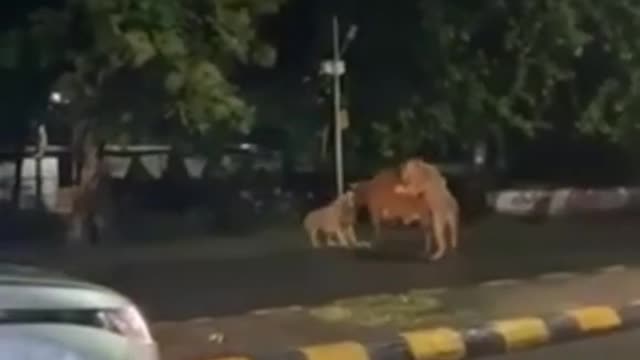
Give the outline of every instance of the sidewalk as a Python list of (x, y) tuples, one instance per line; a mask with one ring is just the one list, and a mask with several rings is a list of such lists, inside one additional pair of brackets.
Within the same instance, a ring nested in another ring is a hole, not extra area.
[(204, 318), (178, 323), (157, 323), (154, 330), (167, 360), (195, 358), (203, 355), (212, 356), (233, 353), (279, 351), (293, 347), (348, 340), (375, 342), (395, 336), (399, 331), (439, 327), (465, 328), (484, 324), (492, 320), (506, 318), (549, 315), (584, 306), (600, 305), (617, 306), (624, 305), (640, 298), (640, 269), (616, 266), (582, 274), (548, 274), (530, 279), (502, 280), (462, 288), (415, 290), (405, 294), (388, 294), (341, 300), (316, 308), (304, 308), (298, 307), (257, 311), (249, 315), (211, 319)]

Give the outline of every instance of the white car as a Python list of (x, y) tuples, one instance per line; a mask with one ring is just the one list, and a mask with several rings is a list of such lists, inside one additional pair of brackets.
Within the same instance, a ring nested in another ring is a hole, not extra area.
[(125, 297), (105, 287), (73, 279), (65, 275), (36, 268), (16, 265), (0, 264), (0, 360), (159, 360), (159, 355), (157, 346), (150, 333), (147, 323), (135, 305)]

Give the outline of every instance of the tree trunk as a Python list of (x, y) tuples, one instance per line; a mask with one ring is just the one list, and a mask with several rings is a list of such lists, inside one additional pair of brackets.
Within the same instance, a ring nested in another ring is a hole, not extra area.
[(44, 210), (43, 188), (42, 167), (42, 157), (36, 155), (35, 160), (35, 179), (36, 185), (35, 183), (36, 189), (36, 210)]
[(19, 209), (21, 204), (22, 182), (22, 169), (24, 160), (23, 157), (26, 141), (21, 141), (15, 146), (14, 161), (14, 181), (12, 191), (12, 203), (13, 207), (17, 210)]
[(72, 184), (76, 186), (80, 185), (81, 181), (81, 176), (83, 164), (84, 150), (84, 144), (86, 140), (86, 126), (84, 122), (80, 122), (72, 127), (71, 134), (71, 144), (70, 151), (71, 155), (72, 179)]
[(47, 148), (48, 144), (48, 138), (44, 124), (40, 124), (38, 127), (38, 140), (37, 149), (36, 153), (34, 157), (35, 162), (36, 190), (36, 206), (37, 210), (44, 210), (43, 188), (42, 167), (42, 161), (46, 153)]
[(96, 216), (98, 184), (100, 179), (99, 168), (98, 146), (95, 142), (93, 134), (87, 130), (83, 123), (73, 129), (74, 133), (72, 148), (74, 163), (78, 164), (75, 182), (72, 193), (72, 204), (67, 244), (71, 246), (83, 246), (94, 242), (96, 233)]

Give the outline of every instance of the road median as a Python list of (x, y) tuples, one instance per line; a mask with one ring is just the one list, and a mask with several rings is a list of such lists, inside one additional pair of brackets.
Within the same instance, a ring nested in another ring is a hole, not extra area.
[(307, 346), (271, 354), (255, 354), (245, 353), (231, 354), (227, 356), (205, 357), (197, 360), (284, 359), (325, 360), (338, 359), (361, 360), (410, 360), (419, 359), (440, 360), (467, 359), (524, 350), (556, 343), (566, 342), (640, 327), (640, 300), (620, 307), (604, 306), (590, 306), (572, 309), (555, 315), (541, 317), (535, 316), (496, 320), (483, 326), (464, 329), (440, 328), (406, 331), (392, 337), (387, 340), (368, 343), (352, 341)]

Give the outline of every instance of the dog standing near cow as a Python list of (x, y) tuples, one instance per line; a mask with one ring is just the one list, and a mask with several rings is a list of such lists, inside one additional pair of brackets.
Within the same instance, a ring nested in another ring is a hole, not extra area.
[(358, 246), (358, 240), (354, 228), (356, 220), (356, 211), (354, 197), (354, 193), (350, 191), (339, 196), (328, 205), (311, 211), (306, 216), (303, 221), (303, 225), (310, 239), (312, 245), (315, 249), (321, 247), (320, 238), (320, 234), (324, 235), (329, 246), (335, 246), (334, 237), (338, 240), (339, 244), (344, 247)]

